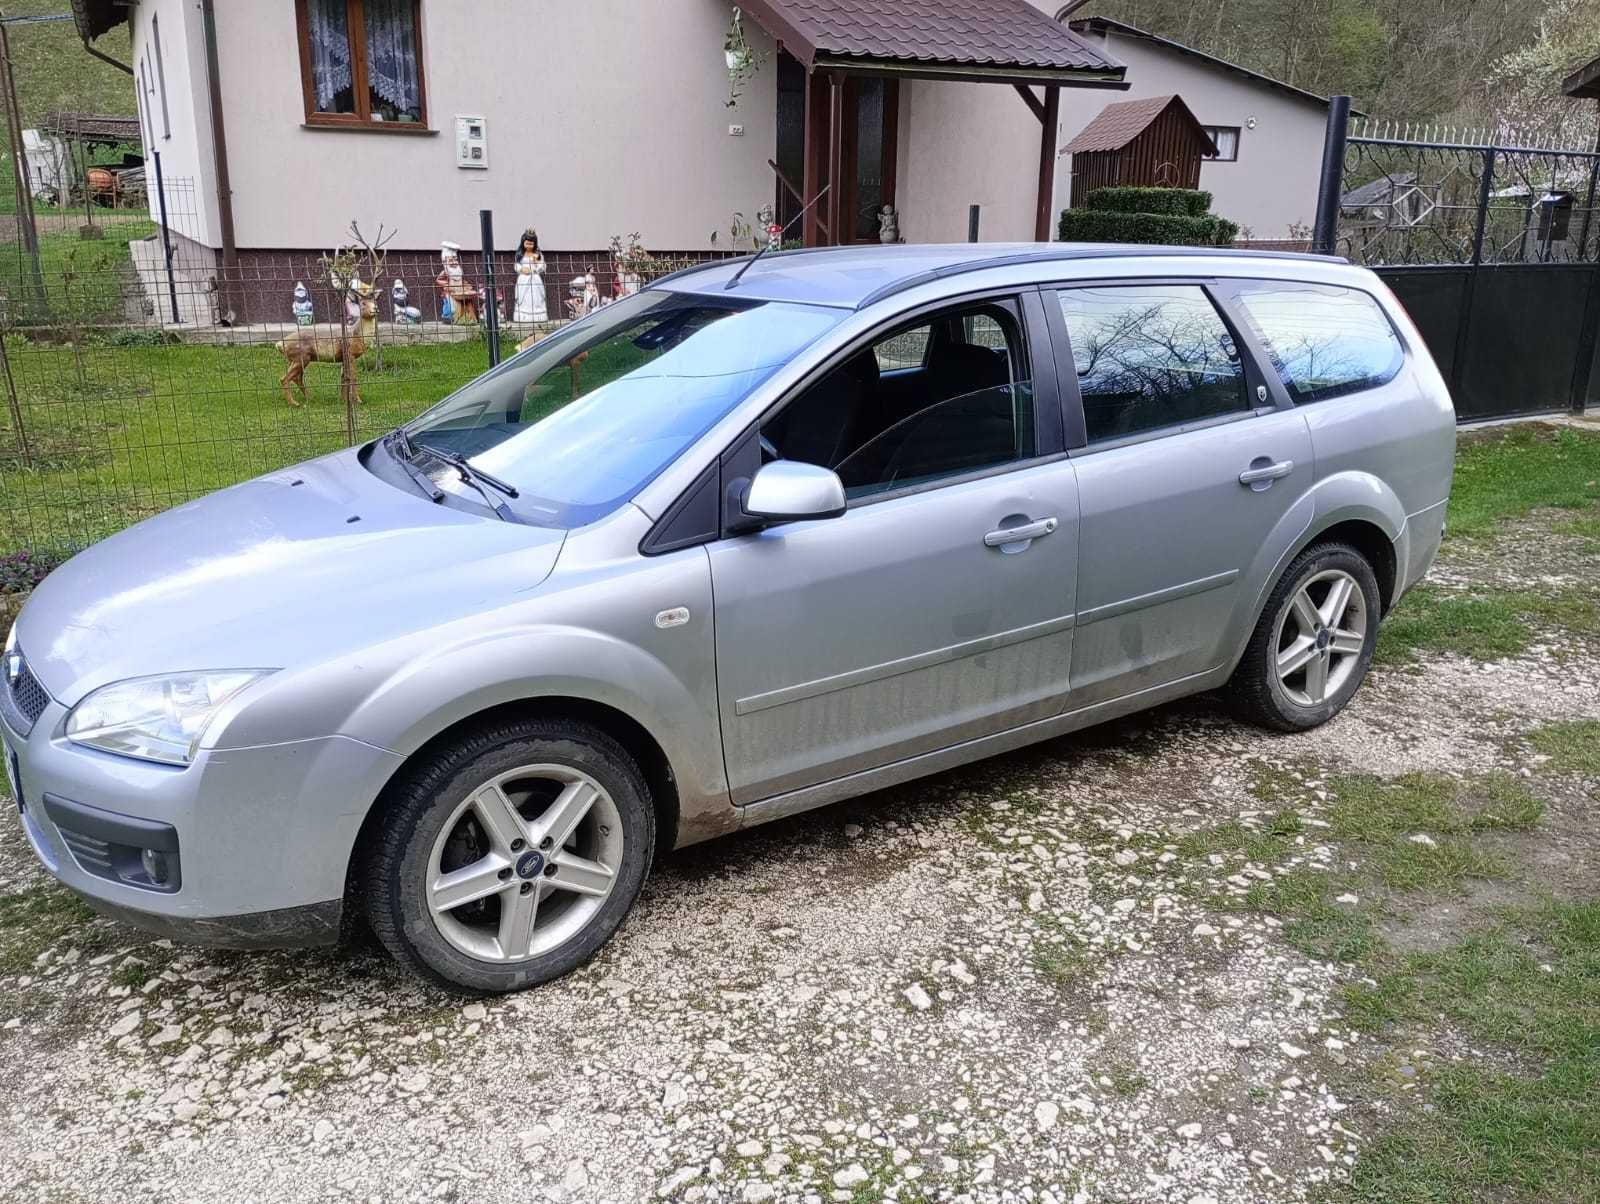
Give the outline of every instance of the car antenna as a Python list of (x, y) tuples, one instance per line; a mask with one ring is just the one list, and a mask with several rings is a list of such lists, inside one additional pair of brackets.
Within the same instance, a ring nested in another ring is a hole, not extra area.
[[(725, 292), (736, 286), (744, 274), (762, 257), (772, 249), (773, 243), (770, 236), (768, 242), (753, 256), (747, 260), (739, 270), (724, 286)], [(779, 234), (780, 241), (783, 234), (787, 233), (831, 188), (831, 184), (826, 186), (797, 214), (790, 221)]]

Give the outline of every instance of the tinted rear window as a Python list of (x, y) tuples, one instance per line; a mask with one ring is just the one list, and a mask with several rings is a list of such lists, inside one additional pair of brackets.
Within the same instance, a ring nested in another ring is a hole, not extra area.
[(1299, 283), (1257, 282), (1240, 287), (1240, 304), (1266, 349), (1292, 400), (1298, 404), (1336, 397), (1382, 385), (1396, 376), (1404, 362), (1404, 350), (1388, 318), (1373, 297), (1356, 289)]

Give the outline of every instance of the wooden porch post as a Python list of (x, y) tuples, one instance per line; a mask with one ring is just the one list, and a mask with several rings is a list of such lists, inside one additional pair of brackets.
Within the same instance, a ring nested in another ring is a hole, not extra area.
[(845, 218), (842, 210), (844, 158), (843, 146), (844, 128), (844, 94), (845, 74), (841, 71), (830, 71), (829, 79), (828, 179), (830, 186), (827, 198), (829, 245), (842, 245), (845, 241), (843, 225)]
[(1053, 182), (1056, 158), (1056, 146), (1059, 112), (1059, 85), (1046, 86), (1043, 108), (1036, 215), (1035, 241), (1045, 242), (1050, 240), (1051, 232)]
[(818, 118), (820, 107), (818, 101), (820, 94), (815, 71), (807, 70), (805, 77), (804, 116), (805, 122), (801, 203), (805, 208), (802, 224), (802, 242), (807, 247), (821, 246), (821, 214), (818, 206), (811, 203), (822, 186), (823, 160), (825, 141)]

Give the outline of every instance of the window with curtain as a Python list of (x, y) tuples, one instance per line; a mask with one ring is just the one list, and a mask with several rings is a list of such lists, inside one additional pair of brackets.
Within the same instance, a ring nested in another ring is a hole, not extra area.
[(303, 81), (307, 124), (335, 126), (386, 126), (421, 130), (427, 126), (420, 42), (419, 0), (297, 0)]
[(1212, 139), (1217, 149), (1216, 153), (1204, 156), (1208, 159), (1220, 161), (1236, 161), (1238, 157), (1238, 149), (1240, 134), (1240, 127), (1216, 126), (1205, 126), (1205, 131)]

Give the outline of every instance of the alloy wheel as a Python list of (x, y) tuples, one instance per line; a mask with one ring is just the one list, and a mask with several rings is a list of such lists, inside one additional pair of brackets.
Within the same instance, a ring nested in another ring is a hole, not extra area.
[(438, 931), (456, 950), (485, 962), (520, 962), (552, 951), (584, 929), (611, 894), (621, 866), (624, 844), (623, 827), (616, 803), (594, 777), (568, 766), (541, 763), (507, 771), (478, 786), (456, 807), (433, 843), (425, 883), (428, 910)]
[(1275, 670), (1288, 700), (1302, 707), (1317, 707), (1338, 693), (1357, 671), (1366, 640), (1369, 620), (1365, 596), (1356, 579), (1341, 569), (1329, 569), (1311, 576), (1294, 592), (1279, 616), (1274, 644), (1276, 652)]

